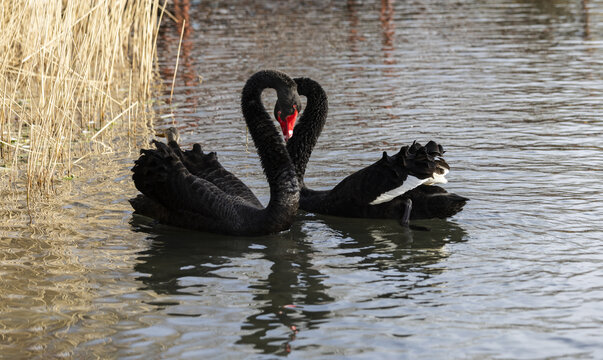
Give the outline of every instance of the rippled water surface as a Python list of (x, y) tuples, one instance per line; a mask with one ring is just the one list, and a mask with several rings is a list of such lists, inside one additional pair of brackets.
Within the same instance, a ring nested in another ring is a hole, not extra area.
[[(233, 1), (175, 1), (172, 17), (186, 20), (173, 97), (170, 93), (181, 29), (168, 17), (159, 41), (160, 72), (168, 90), (158, 100), (157, 133), (175, 122), (187, 146), (199, 141), (207, 150), (217, 150), (222, 163), (244, 180), (266, 204), (270, 193), (239, 110), (240, 90), (248, 76), (262, 68), (273, 68), (318, 80), (329, 94), (329, 120), (309, 164), (306, 183), (313, 188), (330, 188), (345, 176), (410, 142), (434, 139), (444, 145), (451, 168), (447, 190), (472, 198), (463, 211), (451, 219), (419, 221), (431, 231), (404, 230), (394, 221), (333, 218), (300, 213), (291, 231), (260, 238), (231, 238), (153, 225), (144, 219), (133, 218), (127, 199), (136, 194), (128, 173), (136, 152), (121, 151), (98, 160), (97, 171), (73, 183), (73, 197), (56, 212), (30, 222), (23, 207), (4, 194), (0, 243), (0, 358), (261, 358), (287, 355), (296, 358), (334, 358), (483, 359), (603, 358), (603, 145), (603, 1), (474, 0), (446, 1), (312, 1), (259, 2)], [(267, 93), (268, 108), (275, 95)]]

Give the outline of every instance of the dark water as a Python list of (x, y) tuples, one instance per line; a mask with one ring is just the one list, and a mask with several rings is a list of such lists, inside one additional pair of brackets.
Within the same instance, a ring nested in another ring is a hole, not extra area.
[[(330, 97), (330, 118), (309, 164), (306, 182), (313, 188), (330, 188), (346, 175), (377, 160), (383, 150), (393, 152), (416, 139), (442, 142), (452, 168), (446, 188), (472, 199), (461, 213), (451, 219), (416, 222), (431, 229), (427, 232), (404, 230), (392, 221), (331, 218), (302, 213), (290, 232), (259, 238), (233, 238), (153, 226), (143, 219), (133, 219), (127, 199), (136, 193), (128, 175), (134, 153), (122, 152), (100, 159), (97, 172), (73, 184), (74, 197), (61, 211), (28, 224), (24, 209), (6, 200), (0, 239), (0, 358), (270, 358), (286, 355), (297, 358), (325, 358), (498, 359), (603, 358), (603, 208), (603, 118), (603, 1), (407, 1), (403, 2), (317, 1), (257, 2), (231, 0), (179, 4), (171, 11), (190, 25), (184, 36), (172, 103), (168, 89), (160, 99), (158, 133), (174, 121), (187, 145), (200, 141), (207, 150), (217, 150), (222, 163), (242, 178), (267, 203), (269, 192), (252, 143), (248, 143), (239, 108), (239, 93), (247, 77), (259, 69), (273, 68), (320, 81)], [(181, 31), (170, 19), (159, 43), (160, 73), (170, 89)]]

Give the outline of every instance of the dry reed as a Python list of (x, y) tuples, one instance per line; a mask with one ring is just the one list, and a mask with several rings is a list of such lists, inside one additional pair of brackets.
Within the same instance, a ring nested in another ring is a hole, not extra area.
[[(27, 1), (9, 0), (0, 2), (0, 131), (0, 175), (12, 182), (27, 183), (28, 195), (33, 188), (49, 192), (54, 178), (71, 176), (73, 164), (83, 157), (108, 150), (117, 130), (120, 136), (136, 134), (139, 124), (146, 125), (146, 112), (149, 108), (156, 55), (156, 39), (162, 12), (159, 0), (99, 0)], [(119, 123), (119, 130), (113, 129)]]

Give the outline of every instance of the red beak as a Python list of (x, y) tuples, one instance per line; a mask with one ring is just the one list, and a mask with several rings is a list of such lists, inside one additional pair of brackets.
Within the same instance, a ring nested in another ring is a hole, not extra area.
[(282, 121), (279, 115), (278, 121), (281, 126), (285, 140), (286, 141), (287, 141), (292, 137), (293, 133), (293, 129), (295, 125), (298, 114), (298, 113), (297, 109), (295, 109), (293, 114), (286, 117), (284, 121)]

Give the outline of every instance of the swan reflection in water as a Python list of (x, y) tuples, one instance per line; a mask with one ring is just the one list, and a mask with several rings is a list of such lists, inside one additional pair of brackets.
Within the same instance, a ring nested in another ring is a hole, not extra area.
[[(252, 238), (232, 237), (206, 233), (192, 232), (161, 225), (148, 225), (143, 218), (135, 217), (132, 224), (135, 230), (149, 233), (150, 247), (139, 254), (135, 271), (141, 274), (137, 279), (143, 284), (141, 290), (151, 290), (160, 296), (152, 304), (174, 316), (215, 316), (217, 307), (240, 308), (240, 314), (247, 314), (240, 326), (239, 344), (247, 344), (264, 353), (287, 354), (291, 349), (290, 344), (301, 332), (317, 328), (337, 316), (332, 309), (346, 292), (339, 287), (340, 282), (349, 282), (349, 275), (367, 271), (373, 274), (367, 281), (374, 281), (374, 276), (391, 281), (396, 274), (396, 290), (365, 295), (383, 298), (404, 298), (423, 281), (444, 271), (431, 266), (450, 256), (445, 249), (446, 244), (465, 241), (466, 232), (453, 222), (445, 220), (425, 220), (431, 231), (415, 231), (401, 228), (394, 220), (353, 219), (301, 214), (290, 231), (263, 237)], [(186, 302), (195, 311), (182, 313), (179, 306)], [(230, 304), (221, 303), (220, 299), (229, 299)], [(214, 322), (225, 321), (221, 317)]]

